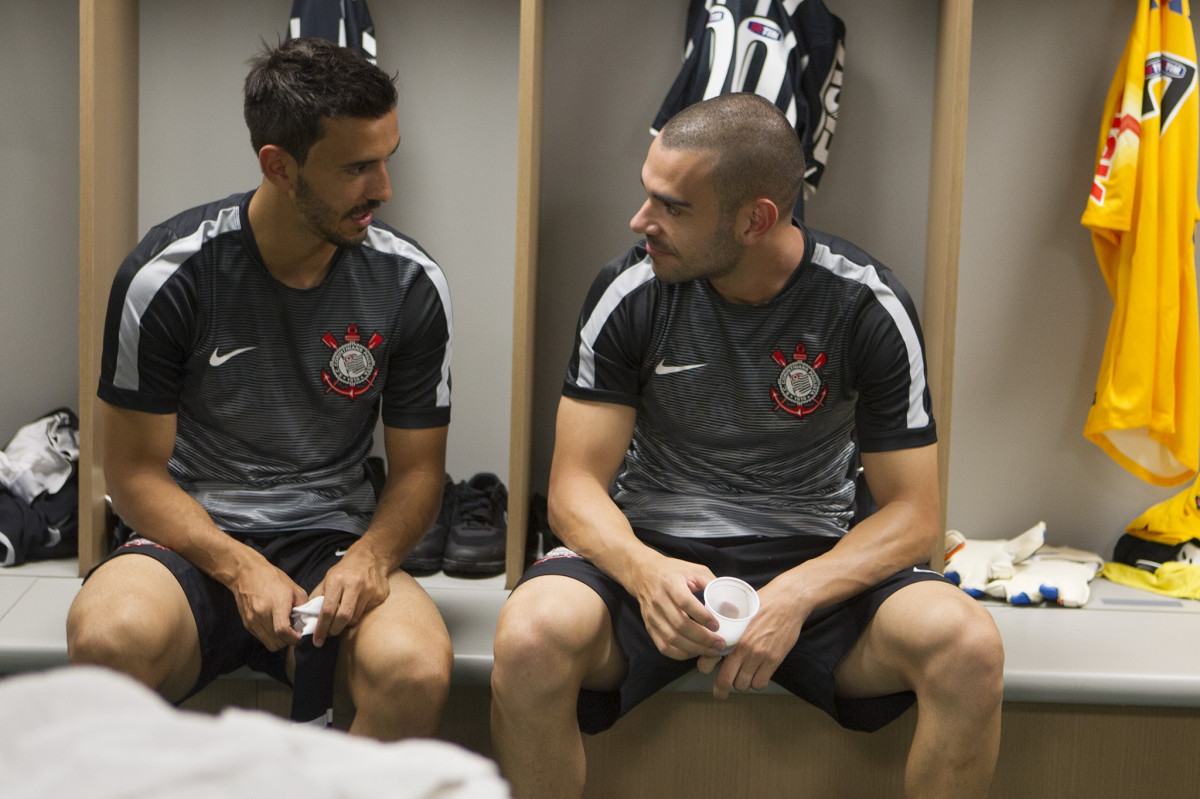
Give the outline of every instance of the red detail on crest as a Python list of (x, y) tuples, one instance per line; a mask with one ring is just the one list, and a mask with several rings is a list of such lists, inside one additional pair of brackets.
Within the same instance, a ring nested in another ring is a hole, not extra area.
[[(770, 394), (775, 404), (776, 409), (782, 410), (798, 418), (802, 418), (823, 406), (828, 390), (827, 386), (821, 385), (820, 390), (810, 403), (806, 405), (788, 405), (786, 396), (775, 386), (770, 387)], [(806, 346), (802, 343), (798, 343), (792, 355), (791, 362), (807, 361)], [(772, 360), (783, 369), (787, 368), (789, 362), (780, 349), (771, 354)], [(824, 353), (819, 353), (810, 365), (814, 372), (822, 368), (828, 360)]]
[(793, 406), (786, 404), (785, 399), (773, 385), (770, 390), (772, 398), (775, 402), (776, 408), (784, 411), (798, 418), (802, 418), (822, 406), (827, 393), (827, 386), (822, 386), (821, 390), (814, 402), (807, 406)]
[(337, 385), (337, 381), (329, 376), (325, 370), (322, 370), (322, 378), (327, 386), (327, 392), (331, 390), (352, 400), (365, 393), (372, 387), (379, 370), (376, 368), (369, 379), (365, 383), (362, 387), (344, 387)]
[[(336, 376), (330, 375), (327, 370), (322, 370), (321, 375), (323, 383), (327, 386), (326, 393), (332, 391), (352, 400), (364, 394), (372, 388), (379, 371), (376, 365), (369, 378), (357, 385), (344, 385)], [(322, 342), (336, 353), (344, 346), (352, 344), (361, 351), (363, 347), (359, 343), (362, 337), (359, 333), (357, 325), (348, 325), (344, 344), (340, 344), (335, 336), (328, 332), (322, 336)], [(371, 335), (365, 347), (368, 351), (376, 348), (385, 341), (382, 336), (376, 332)], [(342, 360), (348, 364), (351, 357), (358, 357), (353, 355), (343, 355)]]

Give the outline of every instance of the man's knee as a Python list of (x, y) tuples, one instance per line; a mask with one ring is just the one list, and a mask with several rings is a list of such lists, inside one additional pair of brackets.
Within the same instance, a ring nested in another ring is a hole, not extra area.
[(102, 602), (82, 593), (71, 606), (67, 622), (68, 659), (70, 663), (104, 666), (126, 673), (172, 699), (179, 699), (195, 681), (198, 671), (198, 646), (193, 625), (174, 621), (160, 608), (153, 612), (133, 601)]
[(964, 596), (962, 600), (944, 603), (939, 613), (932, 614), (929, 624), (927, 649), (922, 665), (924, 685), (918, 684), (918, 692), (933, 693), (984, 709), (998, 705), (1002, 699), (1004, 655), (1002, 640), (990, 614), (974, 600)]
[[(521, 592), (515, 592), (502, 609), (494, 640), (493, 690), (501, 693), (522, 692), (556, 692), (566, 688), (578, 689), (581, 682), (590, 674), (603, 669), (612, 657), (613, 642), (606, 606), (592, 590), (572, 579), (557, 586), (551, 578), (543, 577), (522, 587)], [(576, 585), (588, 593), (575, 593)], [(555, 587), (568, 587), (565, 594)]]
[(179, 584), (156, 562), (129, 556), (108, 562), (88, 580), (77, 595), (68, 613), (67, 624), (68, 657), (71, 662), (88, 663), (121, 668), (126, 660), (135, 668), (140, 665), (146, 667), (169, 658), (172, 652), (185, 652), (196, 643), (195, 623)]
[(129, 614), (106, 612), (78, 596), (69, 610), (67, 621), (67, 641), (68, 659), (73, 664), (107, 665), (113, 668), (130, 648), (137, 646), (138, 630), (137, 625), (131, 624)]
[(425, 642), (419, 647), (410, 647), (407, 651), (398, 653), (397, 668), (392, 668), (394, 690), (410, 695), (423, 695), (442, 704), (449, 693), (453, 663), (453, 653), (451, 644), (448, 638), (440, 642)]
[(399, 699), (405, 703), (426, 702), (440, 706), (448, 696), (453, 662), (453, 653), (448, 635), (417, 635), (409, 631), (395, 631), (394, 635), (367, 642), (365, 649), (360, 642), (349, 661), (350, 670), (348, 675), (352, 698), (356, 706)]
[(850, 695), (872, 695), (876, 689), (915, 691), (919, 700), (974, 704), (981, 708), (999, 704), (1003, 688), (1003, 645), (991, 615), (978, 602), (952, 586), (924, 581), (905, 588), (889, 597), (880, 608), (863, 638), (843, 664), (840, 678), (845, 680)]

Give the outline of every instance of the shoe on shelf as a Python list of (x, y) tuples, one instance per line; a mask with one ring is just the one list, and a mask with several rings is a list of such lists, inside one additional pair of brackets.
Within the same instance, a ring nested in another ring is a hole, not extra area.
[(507, 531), (507, 489), (496, 475), (489, 473), (478, 473), (467, 481), (457, 484), (457, 518), (450, 528), (441, 568), (448, 576), (479, 577), (501, 574), (505, 571), (505, 546)]
[(427, 576), (435, 573), (442, 568), (443, 555), (446, 547), (449, 531), (455, 516), (457, 487), (451, 478), (447, 473), (444, 485), (440, 513), (421, 540), (401, 564), (401, 569), (414, 576)]

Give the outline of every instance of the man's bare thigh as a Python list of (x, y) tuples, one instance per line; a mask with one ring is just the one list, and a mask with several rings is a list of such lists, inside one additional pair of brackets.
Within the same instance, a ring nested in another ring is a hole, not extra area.
[(370, 647), (381, 638), (385, 640), (397, 636), (416, 641), (427, 641), (433, 644), (449, 640), (447, 629), (438, 608), (421, 586), (409, 574), (398, 570), (389, 576), (389, 595), (385, 600), (365, 614), (359, 622), (343, 634), (342, 646), (347, 647), (352, 651), (357, 647)]
[(873, 619), (836, 669), (835, 677), (839, 695), (850, 697), (879, 696), (913, 689), (912, 669), (944, 639), (947, 624), (992, 623), (989, 614), (972, 598), (951, 584), (937, 581), (922, 581), (903, 587), (883, 601)]
[(135, 624), (154, 640), (161, 641), (169, 667), (169, 675), (159, 690), (170, 701), (179, 701), (191, 690), (200, 674), (201, 662), (199, 635), (194, 615), (183, 588), (166, 566), (153, 558), (132, 553), (110, 559), (99, 566), (83, 584), (73, 603), (68, 616), (68, 628), (86, 624), (103, 624), (112, 619), (117, 624)]
[(608, 607), (598, 594), (585, 583), (566, 575), (546, 574), (528, 580), (513, 591), (502, 612), (502, 626), (508, 618), (515, 623), (529, 624), (567, 652), (576, 654), (584, 671), (582, 687), (589, 690), (604, 691), (616, 690), (626, 676), (628, 665), (615, 636)]

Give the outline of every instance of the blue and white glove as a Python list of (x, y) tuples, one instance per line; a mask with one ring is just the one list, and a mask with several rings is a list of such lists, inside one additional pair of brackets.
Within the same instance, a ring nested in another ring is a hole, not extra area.
[(1090, 596), (1090, 582), (1103, 567), (1104, 561), (1096, 554), (1065, 547), (1045, 547), (1036, 554), (1023, 562), (1014, 565), (1014, 574), (1012, 578), (993, 580), (984, 589), (988, 596), (1004, 599), (1014, 605), (1038, 604), (1044, 600), (1066, 607), (1082, 607)]
[(1041, 522), (1013, 539), (1001, 540), (967, 540), (958, 530), (948, 530), (945, 535), (946, 559), (944, 572), (946, 577), (956, 584), (972, 597), (979, 598), (985, 595), (985, 588), (994, 581), (1010, 579), (1015, 575), (1014, 565), (1027, 559), (1043, 545), (1045, 540), (1045, 523)]

